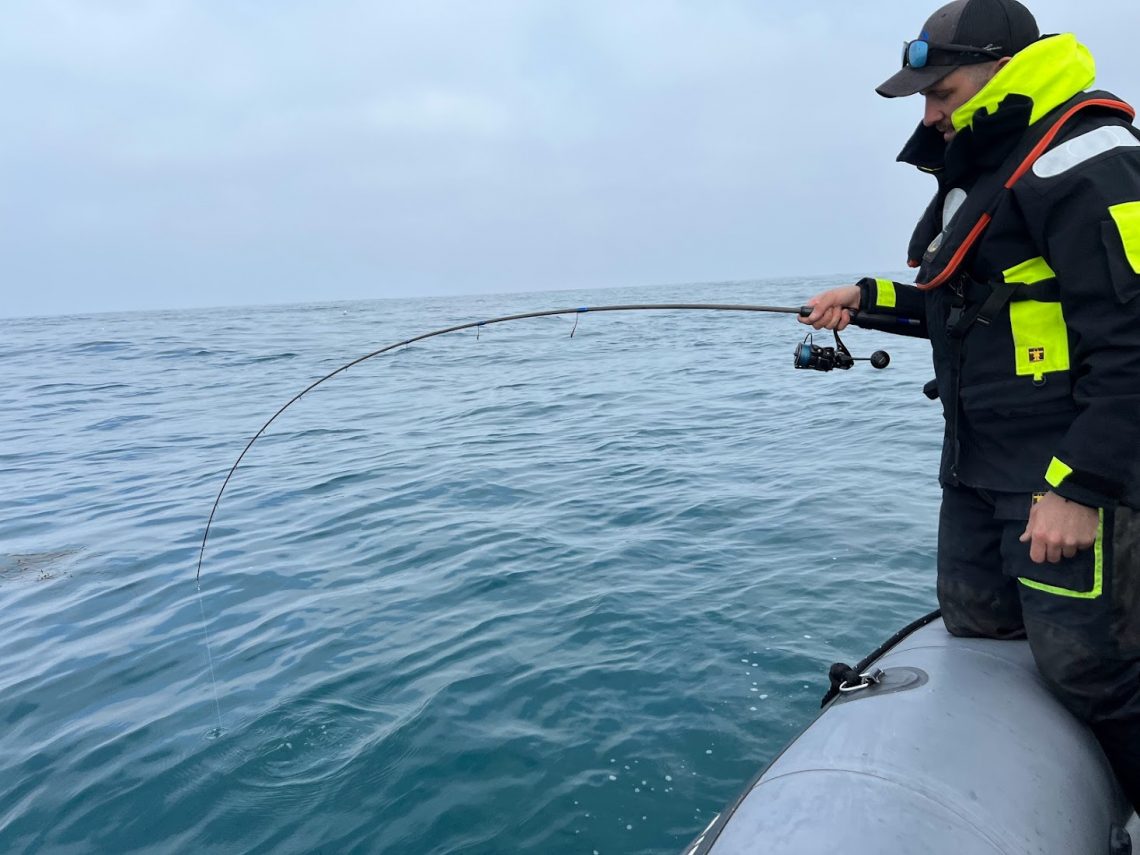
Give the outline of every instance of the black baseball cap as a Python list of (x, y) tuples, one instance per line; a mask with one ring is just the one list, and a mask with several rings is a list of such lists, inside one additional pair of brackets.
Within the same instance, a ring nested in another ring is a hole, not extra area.
[(1036, 20), (1026, 7), (1016, 0), (955, 0), (935, 11), (924, 24), (918, 40), (928, 43), (922, 55), (924, 62), (917, 67), (909, 62), (911, 41), (904, 50), (903, 68), (875, 89), (879, 94), (887, 98), (913, 95), (928, 87), (961, 66), (993, 61), (1002, 57), (1011, 56), (1037, 41), (1040, 35)]

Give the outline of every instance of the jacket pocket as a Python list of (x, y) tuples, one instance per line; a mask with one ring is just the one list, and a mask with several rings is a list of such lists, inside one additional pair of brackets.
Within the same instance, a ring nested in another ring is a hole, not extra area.
[(1070, 367), (1068, 332), (1060, 302), (1025, 300), (1012, 303), (1009, 308), (1016, 372), (1017, 376), (1029, 376), (1040, 382), (1045, 374), (1068, 371)]

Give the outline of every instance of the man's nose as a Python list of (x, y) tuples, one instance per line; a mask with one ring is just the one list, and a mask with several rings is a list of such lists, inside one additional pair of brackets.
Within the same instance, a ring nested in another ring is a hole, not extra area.
[(936, 126), (944, 117), (943, 111), (933, 102), (931, 98), (927, 97), (925, 101), (925, 110), (923, 120), (923, 125), (930, 127)]

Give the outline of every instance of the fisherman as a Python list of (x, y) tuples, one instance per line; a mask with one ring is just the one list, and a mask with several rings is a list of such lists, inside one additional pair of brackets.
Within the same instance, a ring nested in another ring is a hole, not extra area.
[(957, 637), (1027, 638), (1040, 672), (1066, 706), (1092, 727), (1134, 807), (1140, 809), (1140, 132), (1132, 127), (1133, 110), (1110, 93), (1089, 91), (1096, 71), (1091, 53), (1071, 34), (1040, 36), (1034, 16), (1017, 0), (956, 0), (937, 10), (904, 49), (902, 68), (875, 90), (886, 98), (922, 94), (926, 109), (921, 123), (897, 158), (935, 176), (938, 191), (913, 232), (907, 262), (918, 271), (915, 285), (870, 278), (814, 296), (806, 322), (818, 330), (846, 328), (853, 310), (918, 319), (918, 332), (931, 340), (936, 378), (925, 391), (942, 402), (945, 430), (940, 479), (943, 493), (938, 536), (938, 596), (946, 627)]

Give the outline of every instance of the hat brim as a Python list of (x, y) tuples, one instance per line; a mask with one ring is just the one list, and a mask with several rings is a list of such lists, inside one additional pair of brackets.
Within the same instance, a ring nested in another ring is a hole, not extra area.
[(878, 86), (875, 91), (882, 96), (887, 98), (904, 97), (916, 94), (929, 87), (954, 71), (960, 66), (926, 66), (922, 68), (905, 67)]

